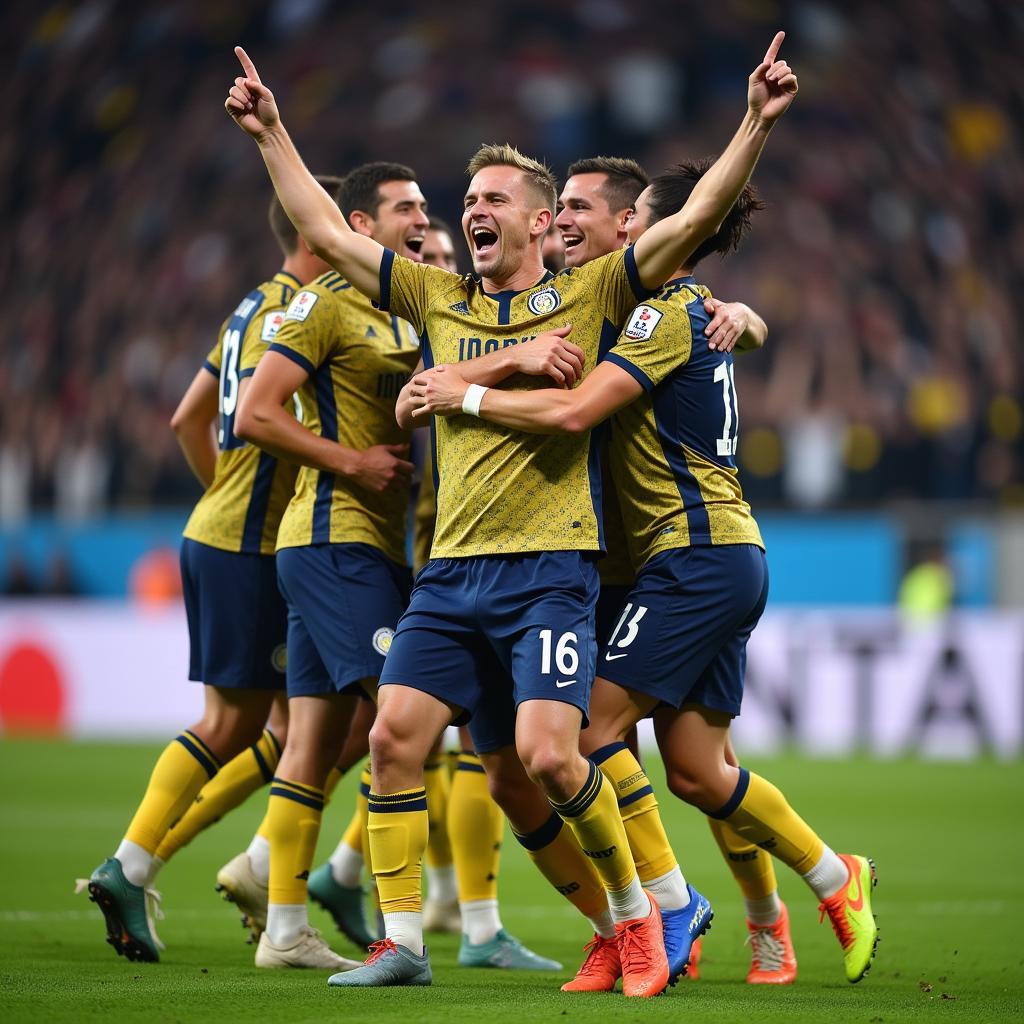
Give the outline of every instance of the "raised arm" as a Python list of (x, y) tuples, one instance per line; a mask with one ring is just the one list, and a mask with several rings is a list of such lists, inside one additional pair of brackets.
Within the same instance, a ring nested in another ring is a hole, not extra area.
[(543, 388), (529, 391), (509, 391), (470, 385), (460, 374), (461, 367), (443, 366), (415, 377), (409, 384), (414, 423), (431, 414), (443, 416), (459, 414), (475, 408), (480, 418), (512, 429), (541, 434), (566, 433), (578, 434), (587, 431), (639, 397), (643, 388), (629, 373), (613, 363), (605, 362), (598, 365), (576, 389)]
[(773, 40), (762, 62), (750, 76), (748, 87), (748, 109), (738, 130), (726, 149), (708, 172), (701, 177), (683, 208), (677, 213), (656, 223), (637, 240), (634, 250), (638, 272), (643, 286), (653, 289), (663, 284), (687, 259), (702, 241), (715, 233), (749, 179), (774, 123), (790, 105), (798, 90), (797, 78), (786, 63), (775, 59), (786, 33), (778, 32)]
[(257, 142), (280, 201), (299, 234), (313, 253), (327, 262), (361, 292), (373, 300), (379, 299), (379, 272), (384, 248), (373, 239), (352, 231), (336, 204), (309, 172), (283, 125), (272, 93), (262, 82), (252, 61), (241, 47), (234, 48), (245, 74), (236, 78), (225, 102), (225, 109), (239, 127)]

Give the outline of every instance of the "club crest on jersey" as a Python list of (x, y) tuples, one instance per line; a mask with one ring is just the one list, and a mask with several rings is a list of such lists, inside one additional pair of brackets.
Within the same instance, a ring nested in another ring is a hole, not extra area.
[(280, 310), (264, 315), (261, 333), (261, 340), (264, 342), (272, 342), (276, 336), (284, 320), (284, 312)]
[(293, 299), (287, 310), (284, 319), (302, 322), (306, 319), (319, 297), (312, 292), (303, 290), (298, 293)]
[(560, 293), (551, 286), (531, 295), (528, 299), (527, 304), (529, 311), (535, 315), (541, 316), (549, 314), (559, 307), (561, 303)]
[(286, 673), (287, 663), (287, 648), (285, 644), (279, 644), (274, 649), (271, 655), (271, 663), (274, 670), (281, 674)]
[(644, 340), (650, 338), (663, 316), (663, 313), (646, 304), (642, 304), (636, 308), (630, 317), (623, 335), (632, 340)]
[(391, 647), (394, 635), (394, 630), (387, 627), (381, 627), (374, 632), (372, 639), (372, 646), (381, 656), (386, 656)]

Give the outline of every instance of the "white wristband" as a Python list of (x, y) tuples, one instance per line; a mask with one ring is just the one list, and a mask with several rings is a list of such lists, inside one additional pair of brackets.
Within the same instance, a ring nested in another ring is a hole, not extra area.
[(476, 384), (469, 384), (463, 398), (462, 411), (467, 414), (474, 416), (479, 417), (481, 403), (484, 395), (489, 389), (484, 386)]

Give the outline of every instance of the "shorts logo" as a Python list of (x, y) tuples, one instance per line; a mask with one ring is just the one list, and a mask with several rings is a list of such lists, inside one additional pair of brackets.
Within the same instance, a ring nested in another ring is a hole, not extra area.
[(271, 664), (275, 671), (282, 674), (286, 672), (287, 664), (287, 649), (286, 644), (279, 644), (273, 651), (271, 655)]
[(319, 297), (312, 292), (304, 290), (298, 293), (293, 299), (287, 310), (284, 319), (302, 322), (306, 319)]
[(646, 304), (642, 304), (636, 308), (630, 317), (623, 335), (632, 340), (645, 340), (650, 338), (663, 316), (663, 313)]
[(561, 303), (560, 293), (551, 286), (531, 295), (527, 302), (528, 310), (535, 315), (541, 316), (549, 314), (559, 307)]
[(284, 320), (284, 312), (279, 310), (264, 316), (260, 339), (264, 342), (272, 342), (276, 336)]
[(381, 655), (386, 657), (392, 645), (394, 634), (394, 630), (387, 627), (381, 627), (374, 632), (372, 640), (372, 647)]

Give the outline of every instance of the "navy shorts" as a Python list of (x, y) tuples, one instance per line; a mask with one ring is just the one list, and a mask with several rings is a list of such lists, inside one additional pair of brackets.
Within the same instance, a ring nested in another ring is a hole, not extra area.
[(181, 544), (180, 561), (183, 591), (190, 638), (189, 679), (220, 687), (283, 690), (285, 685), (287, 610), (278, 588), (273, 556), (225, 551), (185, 538)]
[(596, 634), (599, 646), (604, 644), (610, 636), (622, 612), (623, 607), (634, 584), (609, 584), (601, 583), (596, 609)]
[(342, 692), (363, 695), (359, 681), (379, 677), (396, 628), (408, 601), (411, 584), (411, 570), (394, 562), (372, 545), (357, 543), (324, 544), (280, 549), (276, 555), (279, 586), (288, 606), (288, 652), (287, 689), (289, 697), (321, 695)]
[(601, 651), (597, 674), (616, 684), (657, 698), (661, 704), (677, 708), (685, 704), (696, 704), (735, 716), (740, 713), (746, 660), (746, 642), (765, 609), (768, 592), (768, 570), (764, 552), (754, 544), (677, 548), (654, 555), (642, 568)]
[(418, 574), (408, 610), (401, 619), (379, 683), (417, 688), (463, 710), (477, 753), (490, 753), (514, 742), (516, 706), (533, 699), (555, 700), (579, 707), (586, 725), (596, 657), (595, 618), (598, 578), (593, 558), (588, 552), (562, 551), (496, 556), (431, 559)]

